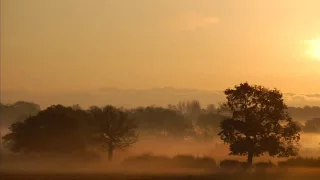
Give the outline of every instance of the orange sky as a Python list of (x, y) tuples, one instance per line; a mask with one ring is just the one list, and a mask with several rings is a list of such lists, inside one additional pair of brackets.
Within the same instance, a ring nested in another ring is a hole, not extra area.
[(26, 90), (41, 93), (63, 92), (77, 90), (94, 90), (104, 87), (135, 88), (173, 87), (178, 88), (190, 88), (212, 90), (222, 90), (244, 81), (271, 87), (276, 87), (285, 92), (302, 93), (320, 93), (320, 60), (306, 56), (305, 52), (308, 48), (304, 41), (320, 38), (320, 0), (270, 0), (266, 1), (246, 0), (140, 0), (2, 0), (1, 10), (1, 91)]

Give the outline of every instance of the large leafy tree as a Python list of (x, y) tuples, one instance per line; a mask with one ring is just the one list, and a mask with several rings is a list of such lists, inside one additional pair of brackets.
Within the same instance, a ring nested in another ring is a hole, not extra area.
[(226, 143), (230, 145), (230, 155), (246, 155), (248, 158), (247, 163), (251, 165), (254, 156), (260, 156), (267, 153), (271, 156), (293, 156), (297, 154), (298, 150), (300, 137), (299, 132), (300, 128), (287, 113), (287, 107), (284, 102), (282, 93), (275, 89), (268, 89), (262, 86), (250, 85), (247, 83), (241, 83), (241, 84), (232, 89), (226, 89), (224, 92), (228, 101), (224, 104), (224, 108), (227, 108), (232, 115), (221, 122), (221, 131), (219, 134), (221, 139)]
[(107, 150), (109, 159), (111, 161), (113, 156), (114, 150), (117, 149), (122, 149), (130, 146), (137, 142), (138, 138), (138, 134), (136, 132), (137, 125), (134, 119), (128, 117), (128, 113), (125, 112), (119, 109), (109, 105), (101, 108), (94, 106), (89, 108), (89, 114), (91, 115), (93, 128), (92, 134), (93, 138), (98, 145), (100, 147), (104, 150)]
[(56, 105), (39, 112), (36, 116), (30, 116), (23, 121), (19, 121), (12, 124), (9, 128), (10, 132), (3, 137), (4, 143), (9, 149), (15, 152), (34, 153), (67, 154), (77, 152), (84, 152), (86, 149), (86, 140), (88, 133), (86, 128), (87, 126), (87, 115), (85, 111), (79, 110), (75, 110), (70, 107), (65, 107), (61, 105)]

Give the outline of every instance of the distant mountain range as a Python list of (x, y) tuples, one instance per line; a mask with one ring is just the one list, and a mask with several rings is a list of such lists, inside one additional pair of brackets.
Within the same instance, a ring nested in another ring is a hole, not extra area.
[[(91, 91), (80, 91), (45, 94), (39, 94), (27, 91), (1, 91), (1, 103), (11, 103), (19, 100), (30, 101), (37, 103), (43, 108), (55, 104), (60, 104), (67, 105), (78, 104), (85, 108), (91, 105), (100, 105), (111, 104), (117, 106), (130, 107), (154, 105), (157, 106), (166, 106), (169, 104), (176, 104), (182, 100), (199, 100), (202, 105), (204, 106), (208, 104), (216, 104), (225, 101), (225, 97), (222, 91), (213, 91), (193, 89), (178, 89), (170, 87), (166, 87), (162, 88), (142, 89), (130, 89), (108, 88), (103, 88)], [(306, 105), (315, 106), (320, 106), (320, 94), (305, 94), (283, 93), (287, 104), (291, 106), (302, 106)]]

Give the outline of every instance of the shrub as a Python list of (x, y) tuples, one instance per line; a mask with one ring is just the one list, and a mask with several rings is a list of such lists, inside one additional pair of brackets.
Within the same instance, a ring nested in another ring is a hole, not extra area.
[(142, 154), (144, 155), (135, 156), (125, 159), (123, 163), (132, 165), (133, 163), (135, 166), (144, 165), (148, 165), (148, 167), (151, 167), (157, 165), (163, 165), (164, 167), (173, 168), (215, 168), (216, 166), (216, 162), (213, 158), (207, 157), (195, 157), (191, 155), (177, 155), (171, 158), (164, 156), (158, 156), (147, 154)]
[(320, 158), (316, 158), (308, 157), (304, 158), (302, 157), (298, 157), (296, 158), (291, 158), (285, 161), (282, 161), (278, 163), (278, 166), (283, 167), (320, 167)]
[(267, 162), (258, 162), (253, 165), (257, 168), (270, 168), (275, 167), (275, 163), (274, 165), (271, 161)]
[(241, 162), (236, 160), (224, 160), (220, 162), (220, 168), (229, 168), (227, 169), (233, 168), (231, 169), (236, 168), (242, 168), (246, 166), (246, 163), (245, 162)]

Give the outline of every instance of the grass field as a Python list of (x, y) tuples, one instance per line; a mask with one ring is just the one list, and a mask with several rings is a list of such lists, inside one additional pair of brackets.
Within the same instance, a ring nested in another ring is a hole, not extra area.
[(320, 177), (319, 175), (309, 174), (311, 175), (305, 175), (307, 174), (296, 176), (291, 175), (273, 174), (265, 174), (243, 175), (238, 174), (228, 175), (224, 174), (200, 175), (187, 175), (189, 174), (184, 175), (178, 174), (180, 175), (172, 175), (168, 174), (164, 175), (132, 175), (110, 174), (1, 174), (1, 180), (103, 180), (101, 179), (108, 180), (124, 180), (122, 179), (133, 180), (143, 179), (145, 180), (149, 179), (164, 180), (182, 180), (197, 179), (210, 180), (208, 179), (215, 180), (234, 180), (232, 179), (239, 180), (274, 180), (278, 179), (285, 180), (318, 180)]
[(296, 168), (294, 169), (287, 169), (286, 171), (280, 172), (280, 171), (268, 173), (236, 173), (232, 174), (224, 173), (190, 173), (186, 172), (182, 173), (142, 173), (130, 173), (122, 174), (120, 173), (116, 174), (110, 173), (106, 174), (102, 173), (97, 173), (93, 174), (89, 173), (0, 173), (1, 180), (136, 180), (141, 179), (146, 180), (150, 179), (161, 180), (188, 180), (192, 179), (215, 180), (320, 180), (320, 168)]

